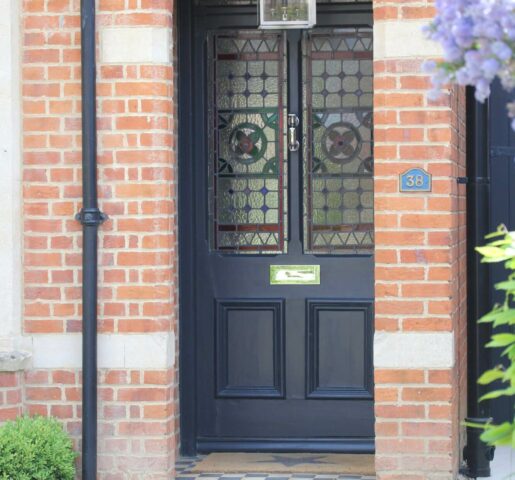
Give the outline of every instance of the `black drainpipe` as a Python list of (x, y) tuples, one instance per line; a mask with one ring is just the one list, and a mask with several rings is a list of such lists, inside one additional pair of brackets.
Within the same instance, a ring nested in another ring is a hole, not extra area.
[[(477, 320), (491, 309), (491, 304), (488, 266), (480, 262), (480, 256), (474, 251), (476, 246), (484, 244), (484, 237), (489, 231), (490, 217), (489, 212), (490, 184), (488, 162), (488, 103), (480, 104), (474, 98), (474, 91), (468, 88), (467, 97), (467, 250), (467, 279), (468, 283), (467, 294), (467, 342), (468, 358), (467, 421), (475, 423), (487, 423), (490, 418), (490, 402), (478, 402), (479, 398), (486, 392), (485, 387), (478, 384), (477, 380), (481, 374), (490, 367), (487, 351), (484, 345), (488, 342), (491, 332), (489, 324), (478, 324)], [(490, 462), (493, 458), (494, 448), (488, 446), (479, 439), (482, 429), (466, 427), (466, 444), (463, 455), (466, 465), (461, 472), (472, 478), (490, 477)]]
[(81, 0), (81, 46), (82, 88), (82, 160), (83, 208), (75, 218), (83, 225), (82, 300), (82, 323), (83, 327), (82, 342), (82, 420), (82, 480), (95, 480), (97, 468), (97, 273), (98, 227), (108, 218), (98, 209), (97, 182), (96, 74), (95, 7), (95, 0)]

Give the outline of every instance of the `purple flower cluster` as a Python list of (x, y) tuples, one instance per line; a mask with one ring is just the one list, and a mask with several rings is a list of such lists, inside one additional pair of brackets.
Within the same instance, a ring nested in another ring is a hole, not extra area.
[[(435, 0), (437, 14), (433, 22), (425, 28), (427, 37), (440, 43), (443, 48), (443, 61), (438, 63), (431, 61), (425, 62), (424, 71), (432, 74), (433, 89), (429, 93), (429, 98), (436, 98), (446, 83), (455, 83), (474, 86), (477, 100), (483, 102), (490, 94), (491, 83), (497, 76), (506, 90), (511, 91), (515, 86), (515, 0)], [(515, 117), (511, 125), (515, 131)], [(508, 110), (515, 112), (515, 106)]]

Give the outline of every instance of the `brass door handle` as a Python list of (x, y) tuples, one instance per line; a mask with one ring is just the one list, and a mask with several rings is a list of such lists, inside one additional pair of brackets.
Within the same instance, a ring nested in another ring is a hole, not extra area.
[(298, 151), (300, 147), (300, 143), (297, 138), (297, 129), (299, 125), (299, 117), (295, 114), (288, 114), (288, 147), (289, 151), (293, 152)]

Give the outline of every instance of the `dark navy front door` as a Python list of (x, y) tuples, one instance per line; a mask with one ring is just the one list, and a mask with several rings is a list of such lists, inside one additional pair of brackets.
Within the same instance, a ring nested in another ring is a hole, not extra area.
[(372, 32), (368, 7), (319, 6), (318, 27), (311, 31), (261, 31), (255, 28), (255, 7), (195, 8), (193, 18), (192, 92), (191, 191), (181, 201), (193, 201), (191, 235), (191, 259), (191, 278), (194, 333), (194, 444), (199, 451), (275, 450), (372, 451), (374, 431), (372, 358), (373, 304)]

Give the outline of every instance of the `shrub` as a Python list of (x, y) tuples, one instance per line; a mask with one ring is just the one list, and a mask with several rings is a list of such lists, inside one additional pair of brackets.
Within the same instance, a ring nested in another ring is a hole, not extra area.
[[(483, 373), (478, 382), (484, 386), (496, 382), (496, 388), (484, 395), (479, 401), (483, 401), (504, 396), (515, 396), (515, 334), (511, 333), (515, 324), (515, 232), (508, 232), (505, 226), (500, 226), (498, 231), (486, 237), (493, 241), (483, 247), (478, 247), (477, 251), (482, 255), (482, 262), (489, 263), (503, 263), (509, 273), (507, 280), (496, 284), (495, 288), (499, 291), (504, 292), (505, 297), (503, 303), (495, 306), (491, 311), (480, 319), (479, 323), (492, 323), (494, 331), (490, 341), (486, 346), (489, 348), (502, 349), (502, 355), (508, 359), (507, 366), (500, 365)], [(483, 426), (474, 425), (484, 429), (481, 438), (486, 444), (498, 446), (509, 445), (515, 448), (515, 421), (505, 422), (499, 425), (488, 424)], [(509, 332), (495, 333), (499, 327), (504, 328), (508, 327)]]
[(0, 480), (73, 480), (75, 476), (75, 468), (74, 461), (76, 457), (70, 437), (63, 430), (61, 425), (54, 419), (42, 417), (22, 417), (7, 423), (0, 428)]

